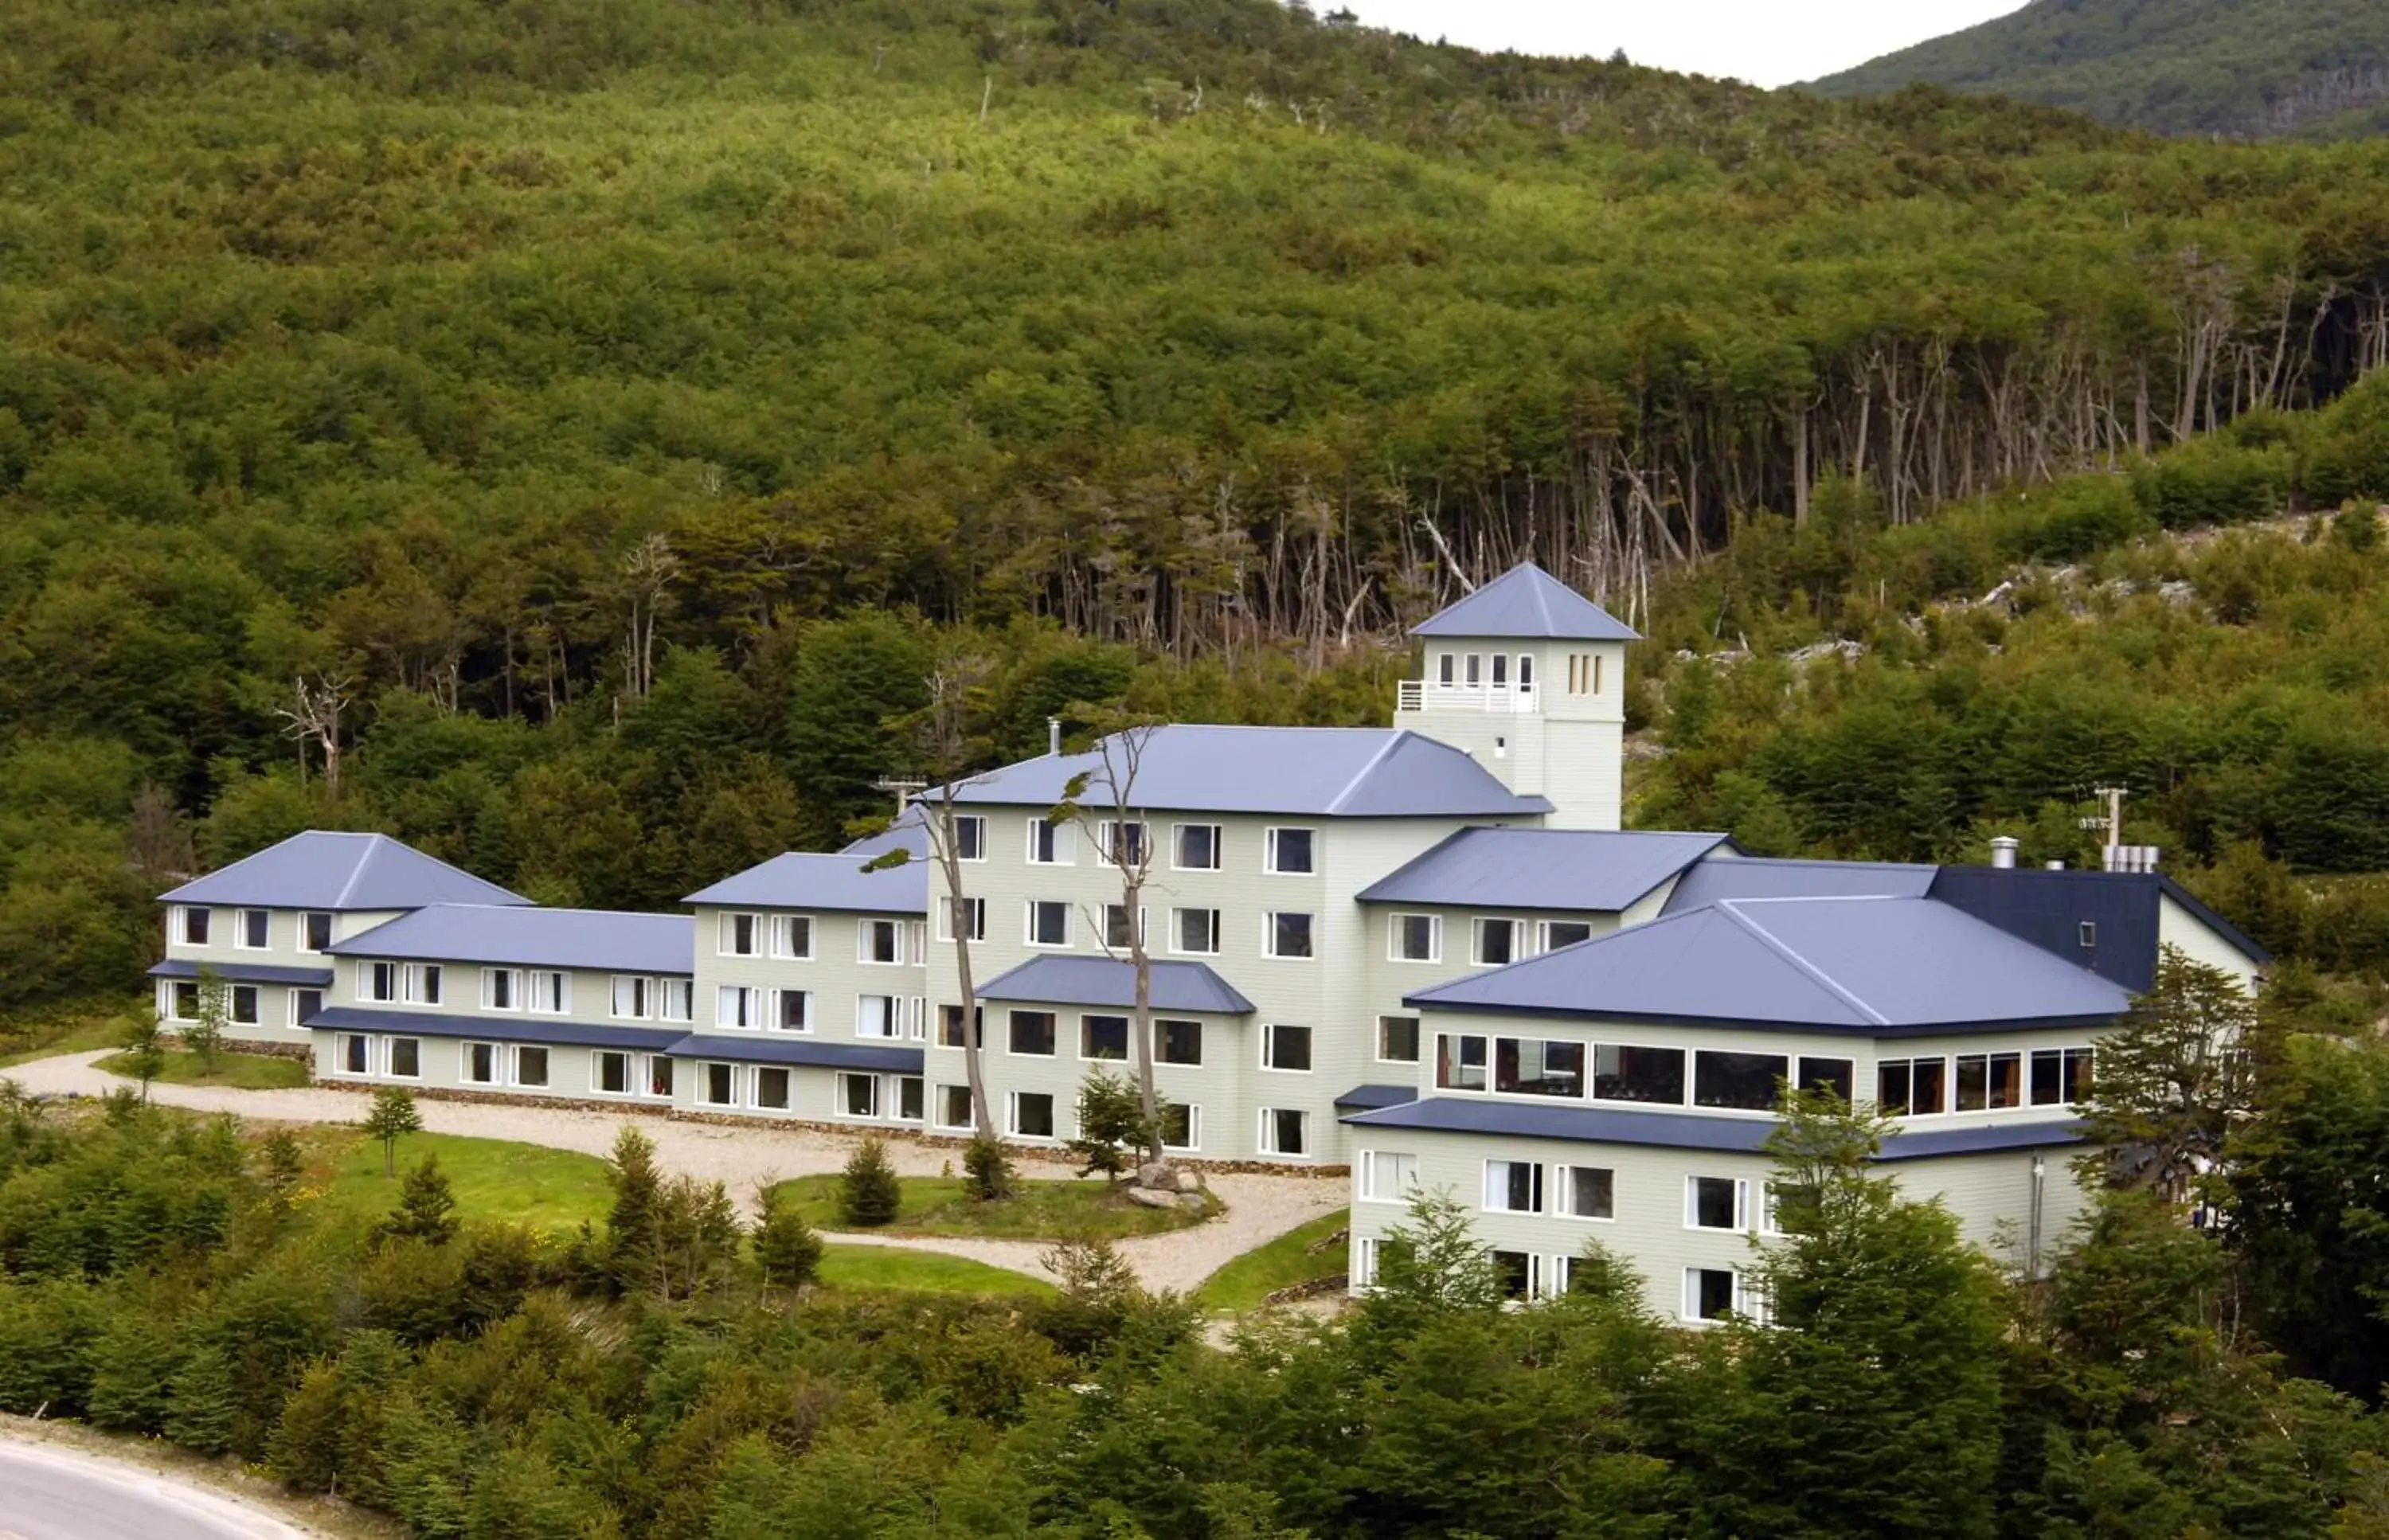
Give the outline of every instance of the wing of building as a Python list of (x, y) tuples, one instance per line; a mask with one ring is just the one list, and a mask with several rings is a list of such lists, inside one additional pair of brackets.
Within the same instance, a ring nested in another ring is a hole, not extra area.
[[(1168, 1147), (1186, 1159), (1351, 1166), (1355, 1287), (1420, 1188), (1462, 1195), (1518, 1293), (1559, 1292), (1589, 1240), (1633, 1260), (1666, 1305), (1696, 1321), (1743, 1305), (1751, 1240), (1770, 1230), (1765, 1146), (1780, 1082), (1824, 1088), (1897, 1120), (1883, 1159), (1904, 1184), (1945, 1198), (1975, 1238), (2035, 1266), (2080, 1203), (2066, 1165), (2098, 1046), (2172, 945), (2255, 986), (2264, 952), (2164, 874), (1753, 859), (1726, 834), (1620, 830), (1627, 626), (1531, 565), (1476, 589), (1418, 628), (1422, 663), (1384, 729), (1161, 725), (1000, 768), (925, 795), (886, 833), (833, 853), (786, 853), (686, 896), (682, 913), (632, 914), (543, 909), (384, 836), (310, 832), (165, 894), (167, 956), (152, 972), (170, 1025), (221, 1007), (238, 1037), (305, 1048), (322, 1077), (965, 1138), (977, 1119), (965, 1062), (965, 957), (993, 1124), (1021, 1145), (1061, 1145), (1085, 1078), (1152, 1059)], [(1132, 951), (1150, 958), (1142, 1025)]]

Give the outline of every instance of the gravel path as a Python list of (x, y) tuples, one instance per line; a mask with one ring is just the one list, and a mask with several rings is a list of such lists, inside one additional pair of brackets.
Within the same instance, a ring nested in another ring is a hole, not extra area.
[[(426, 1097), (416, 1103), (428, 1131), (515, 1140), (605, 1156), (623, 1126), (636, 1126), (657, 1143), (658, 1162), (670, 1171), (723, 1182), (742, 1208), (750, 1208), (758, 1183), (840, 1170), (858, 1139), (825, 1130), (742, 1127), (608, 1110), (469, 1102)], [(1148, 1289), (1188, 1292), (1227, 1261), (1347, 1203), (1347, 1187), (1339, 1178), (1207, 1172), (1206, 1180), (1227, 1212), (1200, 1225), (1164, 1234), (1126, 1238), (1116, 1244)], [(256, 1090), (154, 1083), (153, 1101), (262, 1121), (315, 1124), (353, 1124), (363, 1117), (364, 1099), (355, 1092), (318, 1088)], [(905, 1238), (834, 1231), (829, 1240), (942, 1253), (1039, 1277), (1050, 1276), (1038, 1260), (1044, 1242), (972, 1238)], [(95, 1067), (111, 1050), (34, 1060), (0, 1072), (32, 1094), (97, 1096), (128, 1082)], [(958, 1164), (958, 1146), (926, 1146), (896, 1138), (887, 1143), (891, 1161), (903, 1175), (935, 1176)], [(1066, 1176), (1067, 1167), (1024, 1161), (1023, 1174)]]

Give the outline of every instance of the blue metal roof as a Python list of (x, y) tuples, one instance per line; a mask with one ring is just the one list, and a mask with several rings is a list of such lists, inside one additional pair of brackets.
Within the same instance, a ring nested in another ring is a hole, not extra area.
[(328, 986), (333, 981), (332, 970), (232, 962), (211, 962), (203, 964), (190, 960), (170, 959), (156, 964), (147, 970), (148, 976), (182, 980), (198, 978), (203, 969), (228, 982), (288, 985), (300, 986)]
[(1687, 872), (1669, 897), (1662, 913), (1672, 915), (1726, 899), (1755, 898), (1882, 897), (1925, 897), (1939, 868), (1926, 864), (1723, 857), (1701, 861)]
[[(1699, 1150), (1739, 1154), (1764, 1154), (1767, 1139), (1780, 1124), (1773, 1118), (1530, 1104), (1501, 1101), (1434, 1097), (1343, 1116), (1343, 1123), (1362, 1129), (1386, 1128)], [(2080, 1126), (2069, 1119), (1938, 1127), (1895, 1133), (1885, 1139), (1879, 1159), (1888, 1161), (2023, 1149), (2058, 1147), (2081, 1142)]]
[(306, 831), (162, 895), (161, 902), (342, 911), (409, 910), (438, 902), (526, 906), (530, 901), (379, 834)]
[[(1534, 817), (1552, 808), (1545, 797), (1515, 795), (1466, 753), (1404, 729), (1166, 725), (1154, 729), (1142, 749), (1131, 798), (1138, 809), (1270, 814), (1309, 817)], [(1043, 757), (1003, 768), (956, 790), (958, 803), (1051, 808), (1063, 800), (1073, 777), (1092, 777), (1080, 801), (1092, 808), (1113, 803), (1101, 755), (1093, 752)]]
[(1518, 566), (1413, 628), (1412, 635), (1499, 639), (1513, 638), (1622, 642), (1640, 641), (1638, 633), (1530, 561)]
[(364, 1031), (408, 1036), (555, 1045), (631, 1049), (653, 1052), (667, 1051), (683, 1035), (678, 1028), (661, 1029), (596, 1024), (532, 1015), (485, 1016), (330, 1007), (318, 1012), (300, 1025), (310, 1029)]
[(1725, 900), (1409, 996), (1419, 1006), (1615, 1019), (1711, 1022), (1886, 1037), (1963, 1027), (2109, 1021), (2128, 1010), (2131, 996), (2118, 986), (1947, 905), (1930, 899), (1861, 897)]
[(930, 852), (925, 812), (915, 804), (910, 807), (882, 832), (858, 839), (842, 847), (838, 853), (867, 860), (893, 848), (901, 847), (916, 859), (926, 858)]
[(1721, 834), (1597, 831), (1531, 828), (1474, 828), (1460, 831), (1359, 894), (1361, 901), (1582, 912), (1623, 910), (1729, 840)]
[(1397, 1105), (1417, 1100), (1419, 1093), (1415, 1085), (1363, 1084), (1336, 1098), (1335, 1105), (1339, 1108), (1375, 1110)]
[[(1940, 868), (1930, 891), (1933, 897), (2060, 957), (2071, 960), (2137, 993), (2152, 986), (2159, 959), (2162, 899), (2169, 896), (2261, 967), (2270, 955), (2162, 873), (1953, 866)], [(2081, 945), (2087, 933), (2092, 945)]]
[(916, 1075), (923, 1073), (924, 1056), (922, 1049), (857, 1043), (833, 1043), (784, 1036), (741, 1037), (721, 1034), (692, 1034), (676, 1040), (669, 1050), (674, 1058), (819, 1066), (861, 1071), (880, 1071)]
[(923, 915), (928, 910), (928, 864), (920, 850), (901, 866), (868, 872), (863, 868), (883, 850), (903, 843), (901, 835), (868, 851), (834, 853), (784, 853), (690, 895), (683, 901), (695, 905)]
[(689, 915), (460, 904), (430, 905), (336, 943), (328, 950), (342, 956), (688, 975), (694, 967), (694, 921)]
[[(1064, 1004), (1126, 1010), (1134, 1007), (1134, 967), (1130, 961), (1106, 958), (1055, 956), (1032, 959), (977, 989), (979, 998), (986, 1000)], [(1151, 967), (1150, 1003), (1156, 1010), (1237, 1015), (1252, 1013), (1255, 1006), (1205, 963), (1184, 961), (1153, 961)]]

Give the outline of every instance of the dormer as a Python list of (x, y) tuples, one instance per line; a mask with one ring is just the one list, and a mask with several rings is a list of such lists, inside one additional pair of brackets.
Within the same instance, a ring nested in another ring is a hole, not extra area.
[(1621, 820), (1626, 645), (1641, 638), (1605, 610), (1530, 562), (1514, 568), (1412, 629), (1424, 645), (1419, 676), (1400, 684), (1395, 724), (1467, 751), (1515, 793), (1547, 796), (1555, 806), (1552, 827), (1616, 829)]

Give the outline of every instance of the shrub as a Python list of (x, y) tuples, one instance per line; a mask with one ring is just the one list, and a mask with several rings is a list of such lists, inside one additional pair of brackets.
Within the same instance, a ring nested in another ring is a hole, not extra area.
[(965, 1193), (975, 1201), (998, 1201), (1010, 1197), (1014, 1190), (1015, 1175), (1012, 1164), (1001, 1141), (990, 1135), (974, 1136), (964, 1157)]
[(875, 1136), (864, 1139), (844, 1167), (838, 1191), (839, 1211), (843, 1223), (855, 1228), (874, 1228), (893, 1222), (901, 1208), (901, 1184), (888, 1157), (884, 1141)]

